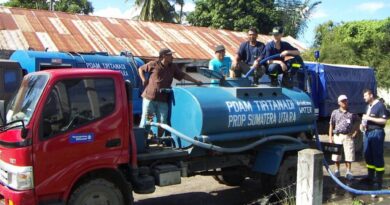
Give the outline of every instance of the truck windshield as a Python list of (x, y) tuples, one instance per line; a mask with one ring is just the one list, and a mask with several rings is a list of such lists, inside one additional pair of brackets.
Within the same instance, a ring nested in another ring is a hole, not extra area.
[(38, 101), (49, 78), (49, 75), (30, 75), (26, 76), (22, 82), (20, 87), (16, 95), (11, 103), (7, 112), (6, 119), (7, 123), (14, 121), (18, 121), (22, 120), (26, 126), (28, 124), (36, 107)]

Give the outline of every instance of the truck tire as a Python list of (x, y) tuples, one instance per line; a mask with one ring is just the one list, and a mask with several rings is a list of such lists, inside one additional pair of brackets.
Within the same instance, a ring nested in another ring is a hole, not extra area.
[(214, 179), (221, 184), (223, 184), (229, 186), (239, 186), (242, 184), (246, 177), (243, 175), (240, 167), (228, 167), (226, 168), (222, 168), (222, 174), (213, 176)]
[(279, 189), (292, 188), (288, 191), (291, 193), (292, 191), (295, 195), (295, 185), (297, 177), (297, 156), (287, 156), (283, 161), (278, 170), (277, 175), (262, 174), (261, 179), (261, 183), (263, 186), (263, 191), (268, 194), (268, 193), (275, 192), (275, 190)]
[[(119, 188), (113, 183), (103, 178), (98, 178), (100, 179), (95, 179), (87, 182), (81, 185), (73, 191), (68, 202), (68, 205), (98, 205), (96, 204), (103, 205), (125, 205), (124, 197), (121, 192)], [(129, 204), (133, 204), (132, 200)]]
[(276, 177), (276, 184), (275, 184), (277, 188), (284, 188), (291, 185), (296, 183), (297, 175), (297, 156), (287, 156), (283, 161), (280, 167)]

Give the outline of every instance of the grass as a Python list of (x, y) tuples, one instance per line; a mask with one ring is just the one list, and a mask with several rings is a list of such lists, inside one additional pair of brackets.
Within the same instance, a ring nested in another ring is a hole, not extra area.
[(352, 201), (352, 205), (365, 205), (365, 202), (361, 200), (355, 199)]

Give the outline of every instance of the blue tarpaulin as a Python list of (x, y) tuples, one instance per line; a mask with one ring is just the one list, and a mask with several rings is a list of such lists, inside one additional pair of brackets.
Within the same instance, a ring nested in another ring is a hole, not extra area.
[(363, 90), (368, 88), (373, 90), (376, 94), (376, 82), (374, 69), (367, 67), (324, 64), (312, 62), (305, 62), (305, 65), (312, 80), (311, 81), (312, 98), (317, 108), (319, 108), (319, 117), (326, 117), (330, 116), (332, 111), (338, 108), (337, 97), (342, 94), (347, 95), (349, 102), (349, 108), (351, 112), (361, 114), (365, 112), (366, 106), (363, 97)]

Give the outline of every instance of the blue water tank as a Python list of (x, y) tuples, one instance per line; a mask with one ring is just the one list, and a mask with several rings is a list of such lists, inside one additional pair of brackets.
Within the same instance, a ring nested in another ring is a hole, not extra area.
[[(295, 89), (275, 88), (264, 85), (257, 87), (177, 87), (173, 88), (171, 110), (171, 123), (172, 127), (185, 134), (203, 141), (212, 143), (250, 139), (276, 134), (284, 134), (308, 131), (312, 130), (315, 119), (314, 107), (311, 99), (305, 92)], [(178, 138), (173, 137), (178, 147), (186, 147), (191, 146), (191, 144)]]
[(123, 74), (125, 80), (129, 80), (132, 84), (134, 89), (133, 92), (133, 114), (142, 114), (142, 105), (141, 90), (142, 86), (138, 72), (138, 67), (142, 66), (144, 63), (141, 59), (129, 57), (124, 55), (116, 56), (111, 56), (104, 52), (88, 53), (79, 53), (57, 52), (29, 51), (23, 50), (17, 50), (11, 55), (10, 59), (17, 61), (21, 64), (22, 68), (26, 69), (28, 73), (46, 69), (65, 68), (80, 68), (103, 69), (107, 69), (119, 71)]

